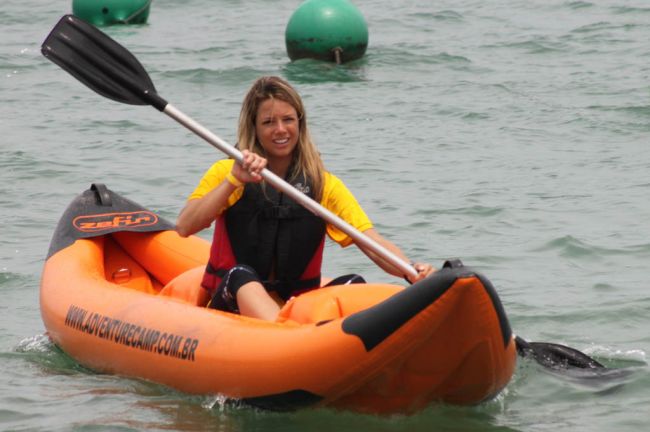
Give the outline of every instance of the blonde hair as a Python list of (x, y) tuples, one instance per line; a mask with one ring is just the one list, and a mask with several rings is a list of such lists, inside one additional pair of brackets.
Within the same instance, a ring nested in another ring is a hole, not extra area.
[(256, 117), (260, 104), (269, 99), (277, 99), (289, 104), (296, 110), (299, 121), (299, 135), (297, 144), (293, 152), (293, 171), (287, 175), (290, 180), (302, 175), (311, 182), (314, 193), (314, 198), (319, 202), (322, 195), (324, 166), (322, 160), (309, 132), (304, 106), (300, 96), (294, 88), (281, 78), (274, 76), (266, 76), (256, 80), (245, 97), (242, 106), (239, 119), (237, 147), (241, 150), (247, 149), (260, 155), (266, 157), (265, 151), (259, 141), (256, 134)]

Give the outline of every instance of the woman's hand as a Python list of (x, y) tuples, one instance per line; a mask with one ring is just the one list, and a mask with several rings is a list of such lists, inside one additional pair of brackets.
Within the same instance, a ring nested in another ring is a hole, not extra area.
[[(417, 263), (411, 264), (417, 273), (417, 276), (405, 275), (401, 268), (396, 266), (375, 252), (371, 248), (357, 244), (360, 249), (374, 262), (385, 271), (390, 274), (399, 277), (405, 277), (410, 283), (414, 283), (431, 275), (435, 270), (432, 265), (425, 263)], [(409, 262), (409, 260), (399, 248), (379, 234), (373, 227), (363, 232), (368, 237), (387, 249), (405, 262)]]
[(417, 273), (417, 277), (407, 276), (407, 278), (412, 284), (427, 277), (432, 274), (436, 271), (431, 264), (425, 263), (414, 263), (413, 266)]
[(242, 150), (243, 159), (242, 162), (234, 164), (231, 172), (234, 177), (242, 183), (260, 183), (263, 179), (261, 175), (262, 170), (267, 166), (267, 160), (261, 156), (248, 150)]

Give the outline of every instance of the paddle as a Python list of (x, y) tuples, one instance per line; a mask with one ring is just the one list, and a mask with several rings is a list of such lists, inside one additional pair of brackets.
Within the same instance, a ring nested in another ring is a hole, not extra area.
[[(241, 152), (184, 114), (157, 94), (156, 90), (148, 74), (136, 58), (126, 49), (95, 27), (72, 15), (63, 16), (42, 44), (42, 53), (91, 89), (104, 96), (119, 102), (137, 105), (150, 105), (163, 112), (235, 160), (241, 162), (243, 157)], [(267, 169), (263, 169), (261, 175), (268, 183), (348, 235), (358, 244), (366, 247), (395, 266), (405, 275), (414, 277), (418, 274), (412, 266), (375, 241), (359, 231)]]
[(515, 340), (518, 354), (524, 358), (531, 357), (544, 366), (552, 369), (567, 368), (579, 368), (592, 369), (605, 368), (605, 366), (583, 353), (573, 348), (558, 344), (552, 343), (532, 342), (528, 342), (516, 335)]
[[(136, 58), (125, 48), (93, 26), (72, 15), (65, 15), (56, 25), (42, 45), (42, 53), (91, 89), (104, 96), (119, 102), (137, 105), (150, 105), (163, 112), (229, 156), (238, 161), (242, 160), (241, 152), (221, 139), (174, 107), (157, 94), (156, 90), (148, 74)], [(407, 275), (416, 277), (417, 273), (412, 266), (323, 207), (299, 191), (266, 168), (261, 174), (268, 183), (349, 235), (356, 243), (365, 246), (394, 265)], [(524, 357), (532, 357), (543, 366), (555, 369), (573, 367), (594, 369), (605, 367), (594, 360), (574, 349), (555, 344), (541, 343), (537, 342), (529, 343), (518, 337), (516, 341), (518, 353)]]

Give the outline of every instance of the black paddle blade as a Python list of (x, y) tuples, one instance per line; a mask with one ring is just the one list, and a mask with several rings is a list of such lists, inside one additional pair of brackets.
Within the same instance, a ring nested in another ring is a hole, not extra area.
[(119, 102), (136, 105), (151, 105), (163, 112), (167, 102), (158, 95), (148, 74), (132, 53), (95, 27), (73, 15), (65, 15), (59, 21), (42, 44), (41, 51), (43, 55), (61, 67), (87, 86), (101, 95)]
[(571, 368), (592, 369), (603, 369), (606, 367), (587, 355), (573, 348), (555, 343), (535, 342), (528, 342), (516, 335), (515, 341), (518, 353), (521, 357), (528, 358), (532, 358), (543, 366), (555, 370)]
[(583, 353), (573, 348), (559, 344), (542, 342), (528, 342), (517, 336), (515, 340), (518, 354), (524, 358), (531, 358), (546, 369), (548, 373), (568, 379), (577, 383), (591, 387), (605, 389), (609, 391), (625, 383), (636, 371), (635, 367), (617, 368), (609, 368)]

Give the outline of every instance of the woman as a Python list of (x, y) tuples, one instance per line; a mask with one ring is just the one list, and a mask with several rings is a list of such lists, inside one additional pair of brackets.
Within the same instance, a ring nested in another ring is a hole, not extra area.
[[(231, 159), (218, 161), (207, 171), (178, 217), (176, 229), (180, 235), (186, 237), (208, 227), (217, 220), (208, 265), (201, 285), (211, 294), (210, 307), (267, 320), (275, 320), (280, 308), (278, 297), (282, 300), (320, 286), (320, 275), (325, 234), (344, 247), (354, 242), (351, 238), (262, 181), (261, 171), (266, 167), (402, 259), (409, 261), (398, 248), (379, 234), (350, 192), (338, 178), (326, 171), (308, 130), (305, 111), (300, 96), (287, 82), (277, 77), (262, 77), (254, 83), (244, 100), (239, 118), (238, 147), (244, 156), (241, 164)], [(390, 275), (403, 276), (399, 269), (366, 247), (359, 246), (362, 251)], [(434, 271), (430, 264), (416, 263), (417, 276), (410, 283), (422, 279)]]

